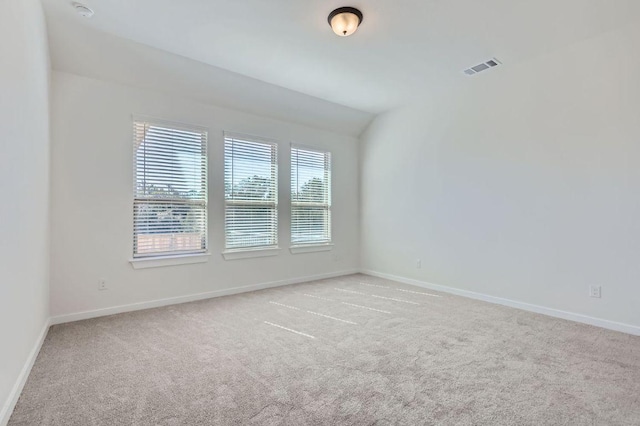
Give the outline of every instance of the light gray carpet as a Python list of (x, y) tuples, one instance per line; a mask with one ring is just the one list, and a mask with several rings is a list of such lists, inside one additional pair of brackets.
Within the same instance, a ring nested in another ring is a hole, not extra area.
[(352, 276), (77, 322), (51, 328), (9, 425), (222, 425), (249, 424), (272, 425), (412, 425), (431, 424), (460, 425), (640, 425), (640, 338), (633, 336), (462, 298), (433, 292), (364, 275)]

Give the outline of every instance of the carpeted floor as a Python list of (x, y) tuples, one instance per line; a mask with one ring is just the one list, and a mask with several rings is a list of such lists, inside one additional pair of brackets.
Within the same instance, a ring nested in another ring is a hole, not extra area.
[(584, 325), (360, 275), (344, 277), (59, 325), (51, 328), (9, 424), (14, 425), (365, 425), (442, 425), (640, 425), (640, 338)]

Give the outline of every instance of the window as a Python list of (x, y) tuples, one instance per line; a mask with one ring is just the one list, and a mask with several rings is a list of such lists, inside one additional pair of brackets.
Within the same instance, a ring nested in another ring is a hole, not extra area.
[(291, 241), (292, 245), (311, 244), (325, 244), (331, 242), (331, 174), (330, 153), (322, 151), (305, 148), (292, 147), (291, 152)]
[(277, 246), (277, 143), (225, 133), (225, 154), (224, 158), (225, 176), (225, 236), (227, 249), (257, 249)]
[(206, 252), (207, 248), (207, 132), (201, 129), (169, 124), (163, 124), (135, 120), (134, 125), (134, 221), (133, 225), (134, 239), (134, 258)]

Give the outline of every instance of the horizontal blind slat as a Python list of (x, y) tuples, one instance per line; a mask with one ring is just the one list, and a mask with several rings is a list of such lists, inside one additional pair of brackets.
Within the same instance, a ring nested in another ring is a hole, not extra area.
[(230, 137), (225, 135), (224, 175), (225, 185), (225, 246), (229, 249), (273, 246), (277, 244), (277, 144), (261, 141), (255, 141), (245, 138)]
[(134, 121), (134, 128), (134, 239), (134, 257), (148, 257), (161, 255), (204, 252), (207, 248), (207, 132), (200, 130), (188, 131), (188, 126), (178, 125), (174, 128), (145, 121)]
[(325, 243), (331, 241), (331, 173), (330, 152), (309, 150), (302, 148), (292, 147), (291, 152), (291, 243), (296, 244)]

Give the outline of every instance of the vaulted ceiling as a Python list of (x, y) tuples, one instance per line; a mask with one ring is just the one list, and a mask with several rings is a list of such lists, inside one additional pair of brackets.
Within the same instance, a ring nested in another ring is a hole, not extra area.
[[(498, 72), (506, 72), (511, 64), (534, 59), (541, 54), (631, 23), (640, 18), (640, 0), (358, 0), (351, 2), (329, 0), (82, 0), (97, 12), (92, 19), (84, 19), (76, 15), (68, 0), (43, 0), (52, 37), (53, 62), (64, 62), (68, 67), (73, 56), (62, 51), (74, 48), (87, 50), (86, 41), (100, 33), (148, 46), (306, 95), (369, 114), (377, 114), (448, 87), (467, 84), (479, 84), (479, 77), (466, 77), (461, 70), (493, 57), (499, 58), (504, 64)], [(353, 36), (344, 38), (335, 37), (326, 21), (328, 13), (335, 8), (347, 5), (359, 8), (364, 14), (363, 24)]]

